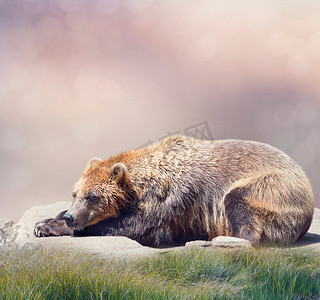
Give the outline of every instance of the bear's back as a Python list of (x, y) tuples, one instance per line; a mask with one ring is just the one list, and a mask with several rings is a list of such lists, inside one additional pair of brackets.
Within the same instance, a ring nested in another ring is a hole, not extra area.
[(205, 141), (183, 136), (173, 136), (162, 141), (156, 151), (160, 150), (162, 158), (166, 165), (179, 166), (179, 170), (174, 170), (178, 172), (188, 170), (194, 172), (206, 172), (206, 170), (212, 170), (218, 175), (225, 177), (233, 178), (253, 173), (275, 171), (290, 172), (300, 176), (305, 176), (304, 172), (298, 164), (286, 154), (282, 151), (265, 143), (232, 139), (226, 140), (219, 140)]

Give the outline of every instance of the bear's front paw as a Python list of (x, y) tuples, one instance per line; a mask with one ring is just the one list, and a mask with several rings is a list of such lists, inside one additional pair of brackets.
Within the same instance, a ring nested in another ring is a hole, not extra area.
[(55, 220), (53, 219), (47, 219), (36, 223), (35, 225), (34, 232), (35, 236), (40, 237), (45, 237), (47, 236), (54, 235), (51, 229), (53, 224)]
[(34, 232), (35, 236), (39, 237), (48, 236), (49, 234), (49, 227), (48, 227), (46, 222), (44, 221), (40, 221), (35, 224)]
[(64, 220), (48, 219), (35, 223), (34, 233), (36, 237), (58, 236), (71, 235), (73, 232), (73, 230), (69, 229), (66, 224)]

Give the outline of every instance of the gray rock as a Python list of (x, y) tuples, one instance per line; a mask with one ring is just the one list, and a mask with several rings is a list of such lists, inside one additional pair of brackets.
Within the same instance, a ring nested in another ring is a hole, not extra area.
[(14, 221), (11, 220), (7, 218), (2, 217), (4, 218), (0, 218), (0, 228), (4, 230), (9, 228), (13, 226), (14, 225)]
[[(16, 245), (20, 246), (33, 245), (39, 245), (49, 248), (55, 248), (68, 249), (72, 251), (80, 251), (99, 254), (105, 256), (128, 256), (147, 255), (155, 253), (165, 253), (171, 251), (180, 251), (183, 247), (179, 247), (164, 249), (157, 249), (148, 247), (144, 247), (135, 241), (124, 237), (114, 237), (110, 236), (102, 237), (54, 237), (38, 238), (34, 236), (33, 232), (35, 223), (43, 219), (54, 217), (60, 212), (69, 208), (71, 202), (59, 202), (50, 205), (36, 206), (27, 211), (15, 225), (13, 221), (4, 218), (0, 218), (0, 247), (5, 245)], [(252, 247), (249, 241), (231, 237), (218, 236), (211, 241), (196, 241), (188, 242), (185, 247), (192, 247), (198, 248), (211, 247), (223, 249), (247, 249)], [(307, 235), (294, 245), (294, 247), (311, 247), (320, 251), (320, 209), (315, 209), (313, 222)]]
[(38, 238), (34, 236), (33, 230), (36, 223), (37, 222), (47, 218), (52, 218), (59, 214), (60, 212), (69, 208), (72, 203), (68, 201), (66, 202), (59, 202), (52, 204), (48, 205), (36, 206), (27, 211), (22, 217), (19, 221), (14, 227), (14, 231), (11, 237), (11, 241), (16, 245), (21, 246), (31, 243), (37, 240)]
[(0, 229), (0, 248), (6, 246), (7, 243), (7, 239), (5, 231), (1, 228)]
[(318, 251), (320, 251), (320, 209), (316, 208), (314, 209), (313, 220), (311, 226), (307, 234), (296, 243), (292, 246), (294, 247), (305, 248), (309, 248)]
[(218, 236), (211, 241), (211, 245), (212, 247), (223, 248), (235, 249), (236, 248), (244, 248), (248, 249), (249, 248), (253, 248), (251, 244), (248, 240), (243, 239), (234, 237), (222, 236)]
[(0, 218), (0, 247), (4, 247), (4, 246), (8, 245), (10, 237), (11, 236), (12, 236), (14, 224), (14, 221), (11, 220), (6, 218)]
[(224, 248), (233, 249), (237, 248), (239, 249), (248, 248), (252, 248), (252, 247), (251, 243), (247, 240), (242, 239), (238, 238), (223, 236), (219, 236), (210, 241), (200, 240), (188, 242), (186, 243), (185, 247), (193, 247), (204, 248), (208, 247), (215, 248)]
[(320, 234), (320, 210), (319, 208), (315, 208), (314, 211), (312, 223), (310, 227), (309, 232), (318, 232), (316, 233)]
[(195, 240), (197, 241), (191, 241), (186, 243), (185, 246), (186, 247), (210, 247), (211, 245), (211, 241), (199, 240)]
[(66, 236), (62, 237), (53, 237), (39, 238), (32, 244), (39, 245), (45, 248), (52, 249), (60, 249), (69, 250), (73, 252), (82, 252), (87, 253), (98, 254), (107, 257), (116, 257), (137, 256), (163, 252), (163, 249), (157, 249), (143, 246), (137, 242), (126, 237), (118, 236), (100, 236), (96, 237), (92, 236), (88, 237), (75, 237)]
[[(74, 252), (79, 251), (100, 254), (106, 256), (116, 256), (145, 255), (164, 251), (161, 249), (157, 249), (146, 247), (144, 247), (137, 242), (128, 238), (119, 236), (117, 237), (108, 236), (104, 237), (72, 237), (68, 236), (58, 237), (47, 237), (41, 238), (35, 237), (33, 232), (36, 222), (48, 218), (54, 217), (60, 212), (69, 208), (71, 202), (59, 202), (53, 204), (33, 207), (24, 214), (17, 224), (7, 222), (3, 221), (3, 227), (10, 228), (11, 232), (5, 238), (7, 244), (21, 246), (19, 247), (30, 246), (34, 246), (39, 245), (45, 248), (54, 249), (66, 249)], [(2, 233), (1, 228), (0, 233), (0, 238)]]

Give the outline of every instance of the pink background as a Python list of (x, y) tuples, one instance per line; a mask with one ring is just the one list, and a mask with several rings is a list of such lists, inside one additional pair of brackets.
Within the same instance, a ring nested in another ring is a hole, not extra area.
[(202, 122), (207, 122), (214, 139), (235, 138), (256, 140), (269, 143), (285, 151), (301, 164), (311, 179), (315, 194), (316, 206), (320, 206), (319, 166), (320, 132), (320, 1), (237, 1), (187, 0), (183, 1), (129, 0), (118, 1), (112, 0), (52, 0), (32, 1), (0, 0), (0, 165), (1, 215), (16, 220), (29, 208), (36, 205), (71, 199), (71, 189), (89, 159), (96, 156), (105, 158), (122, 150), (131, 149)]

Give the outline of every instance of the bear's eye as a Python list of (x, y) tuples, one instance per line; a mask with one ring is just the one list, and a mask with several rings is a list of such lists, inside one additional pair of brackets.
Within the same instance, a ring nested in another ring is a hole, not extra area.
[(99, 197), (93, 194), (90, 194), (86, 196), (85, 199), (89, 202), (97, 202), (99, 199)]

